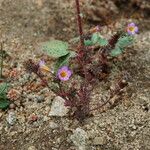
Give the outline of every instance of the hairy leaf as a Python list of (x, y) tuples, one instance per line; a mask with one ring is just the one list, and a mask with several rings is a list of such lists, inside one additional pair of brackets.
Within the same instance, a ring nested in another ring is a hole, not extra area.
[(0, 94), (5, 93), (7, 90), (7, 83), (6, 82), (2, 82), (1, 84), (0, 82)]
[(97, 44), (101, 46), (106, 46), (108, 43), (109, 42), (105, 39), (101, 37), (103, 36), (99, 35), (101, 34), (97, 32), (93, 34), (91, 40), (93, 42), (93, 46), (95, 44)]
[(98, 34), (97, 32), (93, 34), (91, 40), (93, 45), (97, 43), (98, 42), (100, 37), (99, 32)]
[(117, 47), (124, 48), (132, 44), (133, 42), (133, 37), (129, 36), (124, 36), (120, 38), (119, 39), (116, 45)]
[(84, 40), (85, 47), (86, 46), (92, 46), (93, 44), (94, 43), (90, 40)]
[(59, 58), (59, 57), (67, 55), (69, 53), (68, 48), (68, 43), (61, 41), (58, 40), (55, 40), (47, 42), (42, 45), (42, 50), (48, 54), (50, 56), (55, 58)]
[(69, 63), (70, 58), (72, 58), (76, 56), (76, 53), (72, 51), (71, 51), (66, 55), (58, 58), (58, 59), (54, 67), (54, 72), (56, 73), (59, 68), (65, 65), (68, 65)]
[(106, 39), (100, 38), (99, 38), (98, 42), (100, 46), (104, 46), (108, 45), (108, 41)]
[(119, 47), (117, 47), (112, 50), (110, 55), (114, 57), (119, 55), (123, 52), (122, 51)]
[(84, 42), (86, 47), (87, 46), (98, 45), (102, 46), (106, 46), (108, 43), (109, 42), (105, 39), (101, 37), (100, 33), (97, 32), (93, 34), (91, 38), (91, 40), (85, 40)]
[(0, 95), (0, 109), (6, 109), (9, 105), (10, 103), (8, 99), (7, 98), (5, 93), (4, 93)]
[(121, 36), (115, 46), (115, 48), (111, 51), (110, 55), (114, 57), (118, 56), (119, 55), (123, 52), (125, 48), (133, 43), (133, 37), (129, 36), (123, 36), (122, 38)]
[(6, 109), (9, 105), (9, 100), (7, 99), (7, 95), (6, 94), (8, 86), (6, 82), (2, 82), (1, 84), (0, 82), (0, 109)]

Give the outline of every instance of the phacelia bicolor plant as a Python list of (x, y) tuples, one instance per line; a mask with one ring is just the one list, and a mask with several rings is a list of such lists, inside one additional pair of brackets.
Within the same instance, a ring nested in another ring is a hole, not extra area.
[[(112, 67), (110, 63), (112, 59), (117, 57), (125, 52), (125, 48), (132, 44), (134, 40), (134, 36), (132, 36), (138, 32), (138, 27), (134, 23), (130, 23), (125, 29), (120, 30), (113, 35), (108, 39), (104, 38), (101, 34), (102, 27), (97, 26), (91, 29), (87, 33), (83, 34), (82, 20), (80, 10), (79, 0), (75, 0), (76, 11), (78, 28), (79, 32), (79, 36), (70, 42), (69, 43), (57, 40), (46, 42), (42, 45), (42, 49), (45, 53), (51, 57), (55, 58), (56, 62), (53, 67), (53, 71), (50, 71), (49, 67), (46, 66), (44, 61), (42, 60), (37, 64), (30, 60), (25, 64), (27, 70), (34, 72), (39, 77), (46, 83), (45, 85), (57, 95), (62, 97), (65, 101), (65, 106), (70, 107), (70, 111), (69, 114), (81, 122), (87, 117), (91, 115), (92, 111), (93, 110), (105, 107), (113, 98), (113, 103), (115, 103), (114, 98), (116, 94), (120, 94), (123, 88), (127, 85), (125, 81), (119, 80), (117, 84), (116, 89), (110, 92), (110, 97), (106, 100), (99, 104), (95, 108), (90, 106), (91, 102), (91, 93), (97, 84), (102, 80), (106, 80), (111, 71), (110, 70)], [(51, 73), (51, 77), (50, 84), (42, 78), (42, 72), (43, 70)], [(70, 81), (70, 77), (72, 78)]]

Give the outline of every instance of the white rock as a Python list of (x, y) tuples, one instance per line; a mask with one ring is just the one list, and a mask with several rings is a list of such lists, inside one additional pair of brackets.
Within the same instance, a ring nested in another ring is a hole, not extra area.
[(51, 129), (55, 129), (59, 127), (58, 124), (57, 124), (54, 122), (50, 122), (49, 125)]
[(7, 121), (10, 125), (14, 125), (16, 121), (16, 116), (15, 112), (9, 112), (9, 113), (6, 119)]
[(27, 149), (30, 150), (36, 150), (36, 147), (35, 146), (31, 146)]
[(70, 138), (75, 145), (76, 147), (77, 145), (78, 150), (86, 150), (87, 141), (88, 137), (86, 132), (82, 129), (81, 128), (77, 128), (73, 133), (73, 136), (72, 134)]
[(44, 115), (43, 120), (45, 122), (49, 120), (49, 117), (45, 116)]
[(49, 116), (66, 116), (69, 110), (68, 107), (64, 106), (65, 100), (62, 98), (58, 96), (56, 97), (55, 98), (52, 103), (51, 109), (49, 113)]
[(95, 137), (93, 141), (93, 145), (102, 145), (106, 144), (106, 139), (103, 137)]

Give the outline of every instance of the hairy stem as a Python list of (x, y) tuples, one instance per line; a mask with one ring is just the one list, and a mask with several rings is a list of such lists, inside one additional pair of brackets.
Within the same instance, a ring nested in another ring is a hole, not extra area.
[(80, 7), (79, 0), (75, 0), (76, 4), (77, 14), (77, 18), (78, 26), (80, 37), (80, 43), (82, 47), (84, 44), (83, 35), (82, 22), (81, 18)]
[(90, 98), (88, 92), (89, 94), (88, 88), (89, 84), (88, 77), (88, 71), (86, 67), (87, 66), (86, 55), (86, 46), (84, 46), (83, 30), (82, 25), (82, 20), (81, 16), (80, 7), (79, 0), (75, 0), (76, 3), (77, 15), (78, 28), (80, 37), (80, 42), (79, 53), (78, 62), (80, 65), (82, 69), (84, 76), (84, 78), (80, 88), (81, 95), (79, 96), (80, 98), (80, 102), (82, 107), (81, 109), (79, 105), (79, 107), (83, 112), (81, 113), (85, 114), (85, 116), (88, 114), (89, 110), (89, 102)]

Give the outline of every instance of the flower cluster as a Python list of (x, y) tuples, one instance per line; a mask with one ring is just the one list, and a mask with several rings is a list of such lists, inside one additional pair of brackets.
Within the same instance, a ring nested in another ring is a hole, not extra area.
[[(57, 76), (61, 81), (66, 81), (70, 79), (68, 78), (70, 78), (72, 74), (71, 70), (69, 70), (68, 66), (62, 66), (62, 67), (58, 69)], [(42, 71), (46, 72), (50, 72), (50, 68), (46, 66), (45, 62), (46, 61), (42, 60), (37, 64), (39, 65), (39, 69)]]

